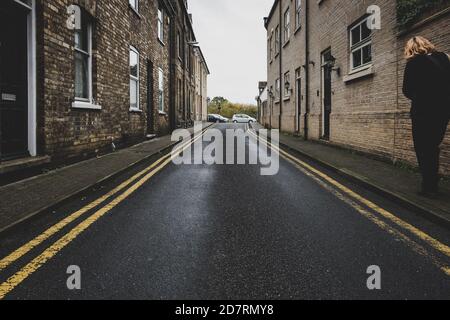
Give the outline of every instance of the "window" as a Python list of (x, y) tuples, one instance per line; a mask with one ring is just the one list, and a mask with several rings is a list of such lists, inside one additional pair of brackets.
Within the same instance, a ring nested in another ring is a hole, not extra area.
[(350, 29), (350, 39), (351, 55), (350, 59), (351, 63), (351, 69), (354, 70), (372, 64), (372, 34), (371, 30), (367, 27), (367, 18)]
[(92, 26), (87, 18), (86, 14), (82, 13), (81, 18), (81, 29), (75, 31), (75, 96), (76, 100), (91, 102), (92, 98), (92, 44)]
[(301, 10), (302, 0), (295, 0), (296, 2), (296, 10), (295, 21), (296, 29), (300, 28), (301, 24)]
[(271, 35), (268, 41), (269, 58), (270, 62), (273, 58), (273, 36)]
[(158, 9), (158, 39), (162, 42), (164, 42), (164, 15), (162, 9)]
[(139, 110), (139, 83), (139, 54), (137, 50), (133, 47), (130, 48), (130, 110)]
[(275, 54), (276, 56), (279, 52), (280, 46), (280, 34), (279, 32), (280, 30), (278, 25), (275, 29)]
[(182, 45), (181, 36), (180, 32), (177, 32), (177, 42), (178, 58), (181, 59), (182, 59), (183, 55), (183, 49)]
[(289, 71), (284, 74), (284, 96), (286, 97), (290, 97), (291, 92), (290, 87), (290, 73)]
[(275, 83), (275, 100), (281, 99), (280, 98), (280, 79), (277, 79)]
[(158, 86), (158, 108), (160, 112), (164, 112), (164, 74), (162, 69), (160, 68), (159, 67)]
[(290, 37), (290, 12), (289, 8), (288, 8), (284, 15), (284, 43), (287, 43)]
[(137, 12), (139, 12), (139, 0), (129, 0), (129, 3), (132, 8)]

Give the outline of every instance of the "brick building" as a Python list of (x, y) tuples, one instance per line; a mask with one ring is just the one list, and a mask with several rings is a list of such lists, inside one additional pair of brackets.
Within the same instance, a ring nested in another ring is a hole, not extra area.
[(202, 51), (200, 47), (196, 46), (194, 49), (194, 63), (195, 85), (195, 100), (194, 119), (197, 121), (206, 121), (207, 119), (207, 82), (207, 78), (210, 72)]
[[(424, 35), (436, 44), (440, 51), (450, 52), (450, 1), (436, 1), (436, 6), (429, 6), (414, 22), (401, 29), (399, 25), (398, 1), (384, 0), (335, 1), (327, 0), (276, 0), (269, 15), (264, 21), (267, 30), (268, 78), (268, 104), (261, 112), (264, 116), (262, 120), (266, 126), (301, 135), (308, 139), (316, 140), (367, 153), (395, 162), (399, 161), (416, 165), (409, 114), (410, 104), (403, 96), (401, 90), (404, 66), (403, 49), (405, 42), (414, 35)], [(450, 175), (450, 133), (448, 133), (443, 146), (442, 173)], [(367, 8), (380, 8), (381, 29), (368, 29), (367, 20), (372, 18)]]
[[(89, 156), (109, 151), (114, 147), (126, 146), (142, 141), (150, 135), (163, 135), (186, 123), (191, 119), (188, 113), (191, 101), (185, 96), (194, 90), (193, 74), (187, 61), (194, 60), (191, 42), (195, 40), (186, 0), (2, 0), (0, 6), (0, 43), (0, 81), (1, 99), (0, 104), (1, 134), (0, 160), (4, 163), (10, 159), (47, 156), (56, 161)], [(182, 88), (177, 86), (178, 72), (189, 79)], [(178, 21), (183, 21), (183, 27), (178, 31), (182, 41), (177, 40)], [(81, 24), (75, 29), (71, 28), (72, 17)], [(185, 52), (181, 58), (177, 52)], [(184, 46), (178, 49), (177, 44)]]

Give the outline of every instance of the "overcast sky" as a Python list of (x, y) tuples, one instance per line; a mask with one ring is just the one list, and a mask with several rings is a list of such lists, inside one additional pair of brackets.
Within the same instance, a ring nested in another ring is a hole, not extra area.
[(195, 32), (210, 69), (211, 75), (208, 80), (208, 94), (211, 98), (217, 96), (222, 96), (233, 102), (250, 103), (255, 104), (255, 98), (258, 93), (258, 81), (266, 80), (266, 33), (263, 22), (263, 17), (267, 16), (274, 0), (188, 0), (189, 11), (193, 14)]

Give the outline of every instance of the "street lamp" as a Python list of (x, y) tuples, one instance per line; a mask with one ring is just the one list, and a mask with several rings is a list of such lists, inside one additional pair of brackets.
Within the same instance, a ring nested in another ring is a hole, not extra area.
[(291, 85), (289, 81), (286, 81), (285, 83), (285, 87), (286, 91), (289, 91), (287, 92), (292, 93), (293, 89), (292, 90)]
[(326, 61), (326, 66), (330, 68), (331, 70), (336, 72), (339, 77), (342, 69), (339, 67), (335, 67), (336, 63), (336, 59), (332, 54), (328, 61)]

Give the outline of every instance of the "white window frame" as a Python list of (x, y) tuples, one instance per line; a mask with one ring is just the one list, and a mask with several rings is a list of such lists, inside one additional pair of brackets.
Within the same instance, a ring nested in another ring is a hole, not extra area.
[(158, 40), (164, 43), (164, 12), (162, 8), (158, 8), (158, 25), (157, 29), (158, 33)]
[(294, 0), (296, 1), (295, 4), (295, 23), (296, 29), (299, 29), (301, 26), (301, 16), (302, 0)]
[(138, 13), (139, 13), (139, 0), (129, 0), (129, 3), (130, 7)]
[[(369, 37), (363, 40), (362, 39), (362, 24), (367, 23), (368, 17), (350, 28), (349, 33), (350, 60), (350, 68), (351, 72), (355, 72), (366, 69), (373, 65), (373, 55), (370, 62), (362, 63), (363, 56), (362, 52), (365, 47), (370, 46), (372, 52), (372, 32)], [(361, 50), (361, 65), (354, 68), (354, 53)], [(352, 45), (353, 41), (353, 32), (356, 28), (360, 28), (360, 41), (354, 45)]]
[(275, 56), (277, 56), (279, 54), (281, 45), (280, 32), (279, 26), (276, 26), (275, 29)]
[(283, 35), (284, 39), (283, 44), (286, 44), (290, 39), (291, 32), (290, 28), (291, 24), (290, 9), (289, 7), (288, 7), (284, 14), (283, 18), (284, 22)]
[[(87, 46), (88, 50), (87, 52), (78, 48), (74, 44), (74, 50), (79, 53), (88, 56), (88, 79), (87, 77), (88, 85), (88, 98), (81, 97), (77, 97), (75, 92), (74, 102), (72, 104), (72, 108), (77, 109), (89, 109), (100, 110), (102, 107), (96, 104), (93, 97), (93, 79), (92, 56), (92, 47), (93, 29), (93, 25), (91, 21), (86, 21), (87, 24)], [(83, 19), (82, 23), (85, 22)]]
[(273, 35), (271, 34), (268, 40), (269, 54), (269, 61), (272, 61), (273, 59)]
[[(131, 106), (131, 94), (130, 97), (130, 111), (141, 111), (140, 104), (140, 54), (138, 50), (133, 46), (130, 46), (130, 54), (132, 50), (137, 56), (137, 77), (130, 74), (130, 80), (136, 81), (136, 91), (137, 96), (136, 99), (136, 103), (137, 107), (135, 107)], [(131, 66), (131, 61), (129, 61), (129, 70)], [(131, 85), (130, 87), (130, 93), (131, 91)]]
[(158, 68), (158, 111), (163, 114), (165, 113), (164, 108), (165, 108), (164, 99), (164, 72), (162, 68)]

